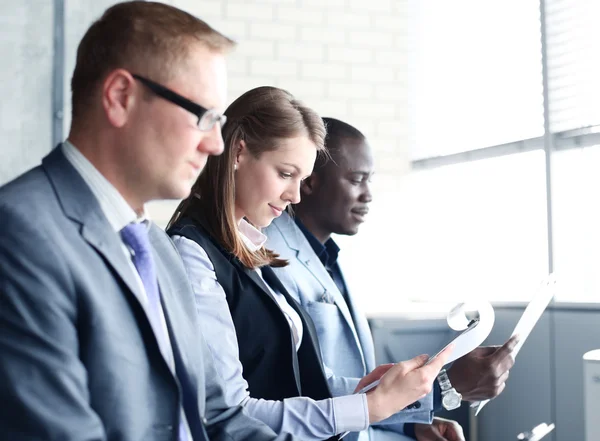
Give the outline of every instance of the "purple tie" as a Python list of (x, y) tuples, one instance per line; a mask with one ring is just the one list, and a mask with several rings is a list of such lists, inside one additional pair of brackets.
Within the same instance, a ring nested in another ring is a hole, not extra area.
[[(144, 223), (130, 223), (121, 230), (121, 237), (123, 241), (132, 251), (132, 261), (140, 277), (144, 287), (148, 301), (148, 306), (147, 310), (150, 321), (162, 352), (170, 365), (173, 366), (173, 356), (169, 338), (162, 324), (162, 314), (160, 304), (160, 294), (158, 286), (157, 278), (148, 231), (148, 226)], [(187, 441), (188, 439), (182, 415), (182, 419), (179, 428), (179, 441)]]

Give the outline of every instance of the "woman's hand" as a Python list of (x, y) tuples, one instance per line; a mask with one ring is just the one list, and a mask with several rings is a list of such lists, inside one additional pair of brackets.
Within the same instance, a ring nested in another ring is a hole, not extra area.
[[(379, 385), (367, 393), (370, 423), (375, 423), (387, 418), (427, 395), (431, 391), (433, 383), (451, 353), (454, 346), (450, 345), (442, 352), (428, 365), (424, 365), (428, 358), (428, 355), (420, 355), (410, 360), (401, 362), (391, 366), (381, 376)], [(387, 365), (382, 365), (360, 381), (367, 379), (377, 379), (376, 375), (385, 370)], [(371, 383), (366, 380), (364, 385)]]

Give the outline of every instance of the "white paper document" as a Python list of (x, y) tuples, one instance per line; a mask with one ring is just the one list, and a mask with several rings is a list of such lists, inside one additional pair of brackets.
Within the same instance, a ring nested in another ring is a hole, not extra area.
[[(545, 310), (556, 293), (556, 281), (554, 275), (550, 274), (541, 284), (538, 290), (528, 305), (516, 326), (511, 336), (519, 335), (519, 340), (512, 352), (513, 357), (515, 358)], [(475, 414), (476, 416), (481, 410), (490, 400), (483, 400), (485, 401), (471, 403), (471, 407), (476, 407)]]

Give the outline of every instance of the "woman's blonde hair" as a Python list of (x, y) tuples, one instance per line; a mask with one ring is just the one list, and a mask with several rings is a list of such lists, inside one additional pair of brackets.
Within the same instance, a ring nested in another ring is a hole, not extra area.
[(242, 140), (250, 153), (257, 159), (264, 153), (277, 150), (281, 140), (299, 136), (307, 136), (315, 145), (319, 154), (323, 154), (325, 150), (324, 143), (326, 132), (322, 119), (317, 113), (296, 99), (288, 92), (278, 88), (265, 86), (253, 89), (243, 94), (230, 105), (225, 112), (228, 120), (222, 131), (225, 147), (223, 155), (209, 157), (206, 166), (191, 190), (191, 195), (179, 205), (168, 225), (172, 225), (181, 215), (190, 217), (201, 223), (223, 248), (237, 257), (246, 268), (255, 268), (267, 265), (278, 267), (287, 265), (287, 260), (279, 259), (277, 254), (263, 247), (255, 252), (250, 251), (242, 241), (235, 218), (235, 189), (234, 164), (239, 145)]

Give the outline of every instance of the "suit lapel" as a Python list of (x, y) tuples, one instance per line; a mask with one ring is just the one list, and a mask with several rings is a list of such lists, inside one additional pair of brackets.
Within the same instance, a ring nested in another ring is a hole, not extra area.
[(277, 224), (281, 231), (282, 236), (289, 247), (296, 252), (296, 258), (324, 289), (324, 295), (330, 294), (334, 302), (340, 311), (353, 335), (362, 359), (365, 369), (367, 369), (367, 364), (353, 317), (345, 300), (342, 294), (303, 234), (292, 218), (287, 213), (283, 213)]
[[(185, 304), (180, 297), (185, 295), (184, 289), (178, 289), (178, 284), (185, 284), (188, 280), (173, 280), (173, 272), (168, 268), (167, 264), (177, 265), (177, 262), (164, 262), (164, 257), (169, 255), (169, 250), (164, 250), (164, 245), (157, 235), (165, 234), (153, 225), (150, 229), (150, 238), (152, 245), (163, 312), (169, 334), (170, 342), (177, 372), (181, 369), (188, 375), (196, 370), (190, 368), (187, 348), (194, 347), (193, 337), (197, 333), (192, 324), (196, 322), (194, 317), (189, 317), (190, 312), (181, 307), (182, 303)], [(195, 301), (191, 297), (184, 300)]]
[[(348, 287), (347, 288), (348, 306), (351, 314), (354, 320), (357, 338), (359, 343), (359, 348), (361, 348), (367, 374), (375, 368), (374, 345), (371, 331), (367, 320), (365, 316), (359, 312), (358, 313), (353, 298), (352, 293)], [(340, 273), (343, 278), (343, 272), (340, 267)]]
[[(59, 148), (55, 148), (51, 153), (44, 158), (42, 164), (54, 188), (61, 205), (66, 216), (74, 222), (80, 225), (80, 231), (82, 238), (102, 256), (106, 263), (123, 283), (127, 287), (122, 291), (133, 298), (145, 312), (146, 298), (133, 273), (124, 251), (121, 239), (108, 222), (97, 200), (79, 173), (75, 170)], [(144, 316), (147, 322), (141, 326), (152, 331), (152, 326), (148, 318)], [(152, 334), (157, 348), (160, 352), (160, 346), (153, 331)]]
[(95, 197), (81, 176), (71, 165), (62, 152), (61, 148), (55, 148), (43, 161), (43, 165), (52, 183), (65, 215), (81, 226), (80, 231), (83, 238), (99, 253), (137, 299), (143, 305), (143, 295), (131, 271), (122, 248), (122, 243), (118, 235), (112, 228), (102, 211), (100, 206)]
[(304, 327), (304, 331), (312, 341), (314, 346), (317, 350), (317, 357), (321, 365), (323, 364), (319, 348), (318, 337), (311, 318), (308, 314), (288, 292), (271, 267), (263, 267), (263, 275), (271, 286), (282, 294), (293, 309), (297, 312), (300, 317)]

